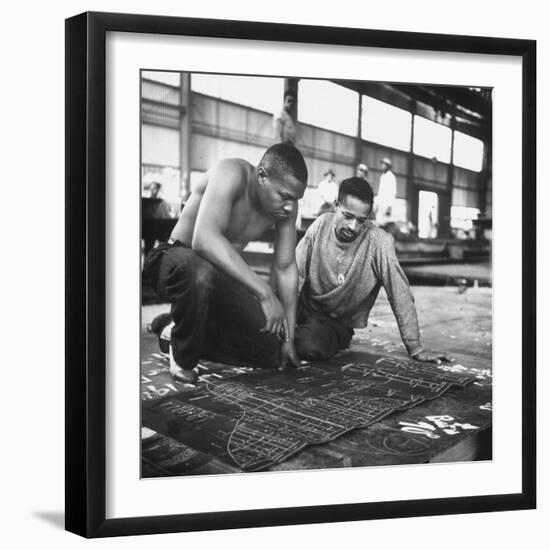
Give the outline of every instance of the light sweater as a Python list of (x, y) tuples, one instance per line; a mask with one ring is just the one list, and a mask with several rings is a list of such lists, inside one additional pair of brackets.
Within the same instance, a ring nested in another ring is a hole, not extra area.
[(395, 252), (393, 236), (369, 222), (366, 228), (353, 242), (341, 243), (335, 236), (335, 213), (326, 213), (317, 218), (300, 241), (295, 252), (299, 275), (299, 286), (302, 291), (302, 297), (313, 310), (326, 314), (353, 328), (362, 328), (367, 325), (368, 316), (383, 285), (397, 322), (403, 342), (411, 356), (421, 350), (416, 310), (408, 281), (400, 265)]

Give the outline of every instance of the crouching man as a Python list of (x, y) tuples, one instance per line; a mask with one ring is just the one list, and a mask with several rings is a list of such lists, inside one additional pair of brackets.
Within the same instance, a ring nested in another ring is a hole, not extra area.
[[(151, 251), (144, 262), (144, 275), (159, 295), (171, 303), (172, 326), (170, 349), (170, 372), (175, 378), (185, 382), (195, 382), (197, 377), (194, 370), (200, 358), (259, 367), (282, 367), (299, 365), (294, 346), (298, 276), (295, 259), (297, 202), (303, 195), (307, 182), (307, 169), (301, 153), (291, 144), (277, 144), (267, 149), (257, 167), (241, 159), (223, 160), (210, 169), (192, 191), (168, 242)], [(274, 289), (248, 266), (241, 254), (247, 243), (258, 238), (270, 227), (275, 227), (275, 245), (273, 272)]]

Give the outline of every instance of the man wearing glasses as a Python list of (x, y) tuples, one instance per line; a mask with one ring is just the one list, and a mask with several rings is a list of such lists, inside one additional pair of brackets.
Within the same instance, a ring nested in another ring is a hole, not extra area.
[(397, 321), (403, 342), (410, 356), (419, 361), (442, 363), (442, 359), (449, 360), (444, 354), (425, 351), (421, 345), (416, 310), (407, 279), (397, 259), (392, 236), (372, 223), (368, 218), (373, 206), (373, 192), (369, 184), (359, 177), (352, 177), (341, 182), (335, 212), (323, 214), (316, 219), (297, 246), (296, 257), (299, 275), (299, 299), (295, 345), (299, 357), (308, 360), (321, 360), (331, 358), (338, 350), (348, 348), (355, 328), (364, 328), (367, 324), (368, 316), (383, 285)]

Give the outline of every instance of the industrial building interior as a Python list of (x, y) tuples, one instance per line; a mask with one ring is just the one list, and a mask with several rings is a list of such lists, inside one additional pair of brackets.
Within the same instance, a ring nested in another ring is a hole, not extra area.
[[(142, 255), (168, 238), (197, 178), (222, 158), (242, 158), (256, 165), (267, 148), (279, 141), (273, 122), (289, 91), (296, 99), (290, 113), (297, 126), (295, 146), (302, 152), (309, 172), (307, 189), (299, 204), (297, 231), (298, 241), (319, 214), (323, 203), (318, 186), (331, 170), (337, 182), (355, 175), (359, 164), (368, 166), (368, 180), (377, 196), (383, 159), (390, 159), (397, 185), (391, 221), (383, 228), (393, 235), (397, 257), (408, 278), (415, 301), (423, 341), (427, 347), (448, 352), (455, 361), (441, 369), (460, 386), (412, 408), (395, 410), (394, 414), (320, 442), (312, 441), (291, 453), (277, 455), (256, 469), (291, 470), (491, 459), (492, 270), (491, 257), (492, 228), (492, 98), (490, 89), (431, 85), (151, 71), (141, 71), (141, 164)], [(247, 471), (245, 466), (229, 459), (229, 447), (216, 452), (216, 437), (198, 436), (190, 419), (175, 427), (169, 415), (159, 418), (158, 404), (174, 396), (187, 405), (198, 402), (208, 384), (251, 375), (247, 370), (235, 365), (203, 363), (196, 388), (173, 380), (168, 371), (168, 358), (159, 347), (159, 337), (149, 329), (153, 320), (170, 309), (145, 285), (142, 290), (141, 350), (142, 446), (142, 476), (206, 475)], [(326, 368), (352, 372), (355, 364), (407, 365), (407, 356), (389, 303), (382, 291), (371, 313), (367, 328), (356, 330), (349, 349), (326, 363)], [(245, 247), (244, 258), (261, 277), (269, 278), (273, 253), (273, 231)]]

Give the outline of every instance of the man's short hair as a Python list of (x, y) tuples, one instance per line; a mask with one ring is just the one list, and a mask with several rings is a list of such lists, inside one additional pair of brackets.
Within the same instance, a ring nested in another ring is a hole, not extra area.
[(340, 184), (338, 194), (338, 202), (342, 202), (345, 196), (350, 195), (355, 197), (360, 200), (369, 204), (373, 205), (374, 196), (373, 191), (369, 183), (364, 179), (357, 177), (352, 177), (342, 181)]
[(278, 175), (282, 177), (286, 175), (290, 174), (305, 184), (307, 184), (308, 172), (304, 159), (300, 151), (290, 143), (278, 143), (268, 148), (264, 154), (259, 165), (264, 167), (269, 175)]
[(296, 97), (296, 96), (292, 91), (288, 90), (287, 89), (284, 93), (284, 99), (285, 99), (290, 96), (291, 97), (295, 99)]

